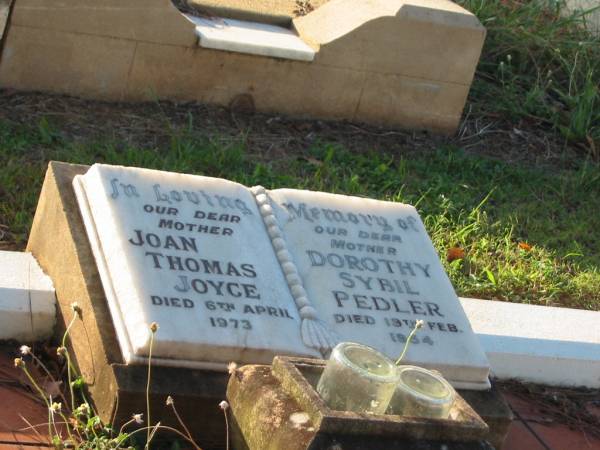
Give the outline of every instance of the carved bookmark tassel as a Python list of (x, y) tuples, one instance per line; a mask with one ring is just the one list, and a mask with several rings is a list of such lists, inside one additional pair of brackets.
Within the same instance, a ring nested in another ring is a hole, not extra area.
[(301, 319), (301, 334), (304, 345), (317, 350), (326, 358), (338, 340), (333, 332), (326, 323), (318, 318), (318, 313), (309, 300), (296, 266), (283, 238), (283, 234), (273, 210), (265, 188), (261, 186), (255, 186), (251, 190), (254, 195), (273, 247), (287, 282)]

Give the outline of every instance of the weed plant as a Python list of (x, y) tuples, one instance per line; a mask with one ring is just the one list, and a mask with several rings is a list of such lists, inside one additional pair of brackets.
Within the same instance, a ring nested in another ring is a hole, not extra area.
[(564, 2), (559, 0), (458, 0), (459, 4), (476, 14), (488, 31), (483, 51), (471, 91), (470, 100), (477, 106), (478, 112), (492, 116), (502, 116), (513, 122), (532, 121), (553, 128), (567, 140), (582, 143), (594, 157), (600, 157), (600, 33), (594, 33), (587, 22), (589, 13), (600, 8), (600, 3), (596, 8), (586, 11), (568, 11)]
[[(42, 424), (31, 424), (19, 431), (33, 430), (43, 441), (47, 440), (56, 450), (70, 449), (85, 450), (150, 450), (152, 443), (158, 432), (165, 431), (176, 437), (172, 442), (171, 448), (181, 448), (179, 442), (182, 441), (196, 450), (201, 450), (177, 411), (173, 398), (169, 395), (166, 400), (166, 406), (170, 407), (182, 430), (163, 425), (159, 422), (151, 424), (150, 390), (151, 386), (152, 349), (155, 335), (160, 327), (155, 323), (150, 324), (148, 332), (150, 336), (146, 394), (146, 415), (147, 425), (143, 426), (144, 418), (142, 413), (134, 413), (129, 420), (117, 428), (110, 423), (103, 422), (86, 396), (86, 385), (84, 379), (77, 371), (67, 347), (71, 329), (81, 321), (81, 309), (75, 302), (72, 306), (72, 316), (57, 350), (57, 356), (64, 359), (67, 367), (67, 380), (68, 392), (60, 392), (60, 398), (55, 398), (42, 388), (29, 369), (28, 364), (33, 363), (44, 372), (54, 386), (60, 385), (53, 375), (27, 344), (20, 347), (21, 356), (14, 360), (15, 367), (23, 371), (32, 388), (47, 407), (48, 421)], [(224, 401), (218, 405), (224, 411), (226, 424), (226, 448), (229, 449), (229, 433), (227, 419), (228, 404)], [(47, 434), (46, 440), (42, 434)], [(145, 434), (145, 439), (140, 437)]]

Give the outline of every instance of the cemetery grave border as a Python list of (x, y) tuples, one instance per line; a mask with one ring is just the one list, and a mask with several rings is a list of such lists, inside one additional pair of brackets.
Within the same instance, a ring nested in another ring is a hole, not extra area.
[[(425, 129), (450, 134), (457, 130), (485, 37), (485, 29), (473, 14), (449, 0), (381, 0), (366, 2), (359, 0), (340, 0), (327, 3), (304, 16), (293, 18), (291, 29), (266, 37), (249, 46), (250, 37), (231, 24), (218, 39), (210, 39), (210, 45), (217, 43), (220, 49), (201, 47), (206, 40), (206, 27), (198, 27), (168, 0), (113, 0), (101, 4), (95, 0), (20, 0), (14, 3), (0, 61), (0, 88), (52, 92), (110, 101), (152, 101), (157, 98), (234, 106), (242, 98), (251, 110), (326, 119), (344, 119), (376, 124)], [(314, 58), (312, 62), (282, 59), (300, 54), (303, 59)], [(246, 28), (265, 28), (265, 24), (250, 23)], [(274, 40), (283, 41), (280, 49), (271, 48)], [(250, 50), (261, 50), (261, 55), (246, 53)]]

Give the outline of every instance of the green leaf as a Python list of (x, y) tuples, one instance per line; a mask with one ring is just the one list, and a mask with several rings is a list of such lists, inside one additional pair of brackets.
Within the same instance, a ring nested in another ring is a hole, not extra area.
[(497, 284), (496, 279), (494, 275), (490, 270), (486, 268), (484, 271), (486, 275), (488, 280), (490, 281), (492, 285), (496, 286)]

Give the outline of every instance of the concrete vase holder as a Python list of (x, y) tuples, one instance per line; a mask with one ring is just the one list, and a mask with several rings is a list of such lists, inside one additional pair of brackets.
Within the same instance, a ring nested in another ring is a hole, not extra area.
[(488, 427), (475, 411), (458, 394), (448, 419), (430, 419), (338, 411), (330, 409), (314, 389), (327, 361), (292, 357), (275, 357), (272, 366), (255, 365), (245, 366), (237, 370), (229, 380), (227, 396), (231, 406), (234, 448), (254, 450), (283, 449), (289, 450), (304, 449), (325, 449), (352, 450), (382, 448), (391, 449), (439, 449), (442, 444), (449, 450), (494, 449), (484, 440), (488, 432)]

